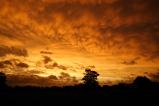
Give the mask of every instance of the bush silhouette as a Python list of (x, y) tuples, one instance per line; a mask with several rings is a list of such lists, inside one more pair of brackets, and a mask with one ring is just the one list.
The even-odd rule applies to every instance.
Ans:
[(139, 76), (134, 80), (133, 84), (138, 87), (141, 88), (145, 88), (150, 87), (152, 82), (151, 81), (151, 80), (144, 76), (145, 77), (141, 76)]
[(86, 69), (85, 72), (85, 74), (83, 78), (81, 79), (84, 81), (84, 85), (88, 87), (98, 87), (99, 85), (97, 79), (97, 77), (100, 75), (95, 71), (90, 70), (92, 69)]
[(6, 86), (6, 75), (4, 73), (0, 72), (0, 86), (1, 88)]

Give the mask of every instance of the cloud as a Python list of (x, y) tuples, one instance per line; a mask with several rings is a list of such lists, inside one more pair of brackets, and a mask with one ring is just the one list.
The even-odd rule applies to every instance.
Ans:
[[(2, 7), (0, 8), (2, 20), (0, 29), (1, 35), (7, 37), (16, 39), (20, 41), (24, 41), (28, 45), (32, 44), (37, 45), (45, 44), (48, 45), (51, 43), (60, 42), (66, 42), (74, 47), (84, 48), (86, 51), (98, 53), (108, 53), (118, 55), (124, 55), (130, 53), (134, 55), (138, 55), (144, 58), (148, 58), (154, 59), (158, 58), (159, 36), (158, 32), (159, 22), (159, 17), (158, 12), (159, 8), (157, 4), (159, 4), (158, 0), (147, 0), (143, 1), (135, 0), (131, 0), (127, 1), (123, 0), (90, 0), (86, 1), (82, 0), (64, 0), (56, 1), (48, 0), (36, 2), (36, 0), (31, 0), (23, 2), (14, 0), (10, 1), (1, 0)], [(146, 43), (149, 42), (149, 45)], [(31, 41), (30, 36), (32, 39)]]
[(67, 70), (68, 67), (64, 66), (65, 65), (60, 65), (56, 62), (52, 63), (50, 63), (44, 66), (49, 69), (51, 69), (58, 68), (63, 70)]
[(141, 58), (137, 57), (131, 60), (121, 62), (121, 64), (129, 65), (133, 65), (138, 64), (137, 61), (138, 60)]
[(44, 54), (54, 54), (52, 52), (46, 51), (42, 51), (39, 53)]
[(84, 70), (88, 68), (89, 69), (95, 69), (97, 67), (94, 65), (85, 65), (82, 63), (74, 63), (77, 65), (76, 69), (80, 69)]
[(70, 77), (71, 76), (67, 73), (63, 72), (60, 73), (62, 74), (58, 77), (61, 79), (69, 79)]
[(159, 71), (158, 69), (156, 73), (147, 73), (148, 76), (154, 81), (155, 81), (159, 82)]
[[(87, 66), (87, 68), (92, 69), (96, 67), (93, 65), (89, 65), (91, 66)], [(85, 69), (86, 69), (86, 68), (85, 67)]]
[(57, 84), (59, 83), (54, 80), (48, 80), (50, 79), (46, 77), (42, 77), (35, 75), (7, 75), (7, 81), (8, 85), (13, 86), (37, 86), (41, 87), (52, 86), (56, 85), (54, 86), (61, 86)]
[(21, 62), (15, 65), (18, 67), (25, 68), (27, 68), (30, 66), (28, 64)]
[[(21, 51), (21, 47), (28, 48), (28, 52), (32, 53), (41, 51), (40, 54), (43, 55), (48, 55), (51, 57), (44, 57), (43, 63), (39, 65), (39, 67), (43, 66), (51, 69), (55, 68), (64, 70), (68, 70), (69, 67), (58, 62), (51, 60), (52, 53), (42, 48), (48, 47), (53, 51), (55, 58), (62, 59), (65, 61), (63, 62), (69, 61), (68, 64), (73, 61), (78, 62), (83, 64), (95, 64), (97, 68), (103, 68), (101, 72), (105, 73), (105, 68), (102, 67), (107, 67), (108, 62), (108, 68), (114, 66), (123, 64), (128, 65), (133, 65), (137, 64), (146, 67), (145, 65), (149, 63), (157, 65), (159, 61), (159, 16), (158, 12), (159, 10), (159, 0), (90, 0), (39, 0), (37, 3), (37, 0), (27, 0), (23, 1), (17, 0), (0, 0), (0, 45), (6, 45), (4, 46), (0, 46), (0, 57), (4, 57), (11, 54), (21, 56), (25, 55), (27, 53)], [(85, 68), (85, 65), (79, 65), (77, 71)], [(142, 62), (140, 64), (138, 60), (134, 60), (135, 57), (140, 57)], [(131, 73), (139, 69), (135, 68)], [(17, 49), (11, 49), (12, 46)], [(79, 59), (73, 59), (77, 57)]]
[(58, 68), (63, 70), (67, 70), (67, 67), (63, 65), (59, 65)]
[(40, 70), (36, 69), (28, 69), (24, 71), (22, 70), (20, 71), (21, 75), (23, 73), (25, 75), (33, 75), (44, 74), (44, 72)]
[(48, 76), (49, 79), (58, 80), (58, 79), (55, 75), (52, 75)]
[(43, 59), (44, 64), (46, 64), (52, 61), (52, 59), (51, 58), (47, 56), (43, 56), (44, 60)]
[(8, 66), (8, 65), (12, 66), (12, 62), (8, 60), (4, 61), (0, 61), (0, 68), (4, 68)]
[(8, 68), (13, 69), (11, 70), (18, 68), (16, 67), (23, 68), (27, 68), (30, 66), (26, 63), (24, 63), (17, 59), (9, 59), (11, 60), (6, 60), (0, 61), (0, 68), (6, 68), (10, 69)]
[(7, 84), (11, 86), (33, 86), (44, 87), (59, 86), (64, 86), (77, 84), (78, 82), (75, 77), (73, 77), (62, 75), (62, 76), (66, 78), (67, 76), (67, 80), (59, 79), (54, 75), (51, 75), (47, 77), (41, 77), (37, 75), (13, 75), (9, 74), (8, 76), (7, 74)]
[(121, 63), (123, 64), (128, 65), (133, 65), (137, 64), (137, 62), (133, 60), (129, 61), (125, 61)]
[(0, 57), (5, 56), (11, 54), (17, 56), (26, 56), (24, 57), (28, 56), (28, 54), (27, 50), (23, 48), (11, 47), (0, 45)]
[(63, 72), (61, 72), (59, 78), (59, 80), (65, 81), (68, 82), (66, 81), (71, 81), (73, 83), (77, 83), (79, 81), (75, 78), (77, 77), (74, 77), (70, 76), (70, 74)]

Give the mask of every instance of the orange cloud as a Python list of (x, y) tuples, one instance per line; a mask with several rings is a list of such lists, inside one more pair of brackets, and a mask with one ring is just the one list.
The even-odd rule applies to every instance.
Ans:
[(75, 77), (73, 77), (66, 73), (61, 73), (61, 76), (57, 77), (59, 76), (51, 75), (47, 77), (42, 77), (35, 75), (7, 75), (7, 84), (9, 84), (11, 86), (36, 86), (46, 87), (50, 86), (48, 87), (55, 86), (64, 86), (77, 84), (78, 82)]
[[(74, 62), (85, 64), (83, 67), (95, 65), (97, 69), (101, 70), (102, 75), (106, 76), (106, 70), (111, 75), (117, 76), (117, 74), (111, 71), (114, 67), (118, 67), (115, 69), (124, 72), (121, 70), (126, 70), (127, 66), (121, 65), (121, 61), (124, 64), (134, 64), (133, 67), (147, 67), (151, 66), (156, 68), (159, 62), (159, 49), (159, 17), (158, 13), (159, 9), (158, 4), (159, 4), (158, 0), (147, 0), (143, 1), (137, 0), (128, 0), (130, 1), (122, 0), (38, 0), (27, 0), (23, 1), (19, 0), (1, 0), (0, 3), (0, 56), (8, 58), (8, 54), (22, 56), (26, 56), (28, 51), (29, 56), (27, 57), (31, 60), (26, 60), (31, 63), (31, 68), (37, 68), (34, 64), (42, 54), (50, 57), (58, 61), (50, 65), (51, 61), (49, 58), (45, 58), (45, 63), (47, 63), (47, 67), (40, 66), (38, 67), (46, 70), (51, 67), (53, 71), (54, 67), (59, 69), (66, 70), (71, 69), (62, 64), (72, 65), (71, 70), (78, 70), (79, 73), (82, 73), (81, 68)], [(137, 57), (141, 57), (138, 61), (133, 59)], [(49, 48), (49, 52), (44, 51), (45, 48)], [(25, 48), (29, 51), (23, 50), (20, 49)], [(143, 73), (138, 71), (137, 75)], [(122, 76), (127, 75), (125, 71)], [(9, 47), (14, 47), (14, 49)], [(130, 71), (132, 69), (129, 67)], [(63, 65), (59, 65), (59, 63)]]
[(18, 56), (28, 56), (28, 53), (26, 49), (24, 48), (10, 47), (2, 45), (0, 45), (0, 56), (5, 56), (10, 54)]

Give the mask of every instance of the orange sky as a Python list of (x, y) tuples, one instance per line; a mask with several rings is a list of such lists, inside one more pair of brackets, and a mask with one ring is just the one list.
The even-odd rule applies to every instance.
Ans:
[[(99, 79), (100, 83), (111, 84), (119, 82), (127, 82), (139, 75), (144, 75), (154, 80), (159, 80), (159, 65), (159, 17), (158, 13), (159, 9), (158, 5), (159, 1), (157, 0), (37, 0), (0, 0), (0, 70), (4, 72), (8, 75), (8, 83), (11, 85), (36, 85), (41, 86), (64, 85), (76, 84), (82, 78), (85, 68), (90, 68), (98, 72), (100, 75)], [(44, 82), (46, 83), (39, 83)]]

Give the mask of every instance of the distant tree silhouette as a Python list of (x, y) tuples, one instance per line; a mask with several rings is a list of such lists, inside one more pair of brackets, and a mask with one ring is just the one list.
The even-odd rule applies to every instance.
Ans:
[(2, 88), (6, 86), (6, 75), (4, 73), (0, 72), (0, 87)]
[(133, 85), (134, 85), (140, 88), (145, 88), (150, 87), (152, 82), (151, 81), (151, 80), (144, 76), (145, 77), (141, 76), (139, 76), (134, 80)]
[(85, 69), (85, 74), (83, 78), (81, 79), (84, 81), (84, 85), (87, 87), (98, 87), (99, 85), (97, 79), (97, 77), (100, 75), (95, 71), (90, 70), (92, 69)]

